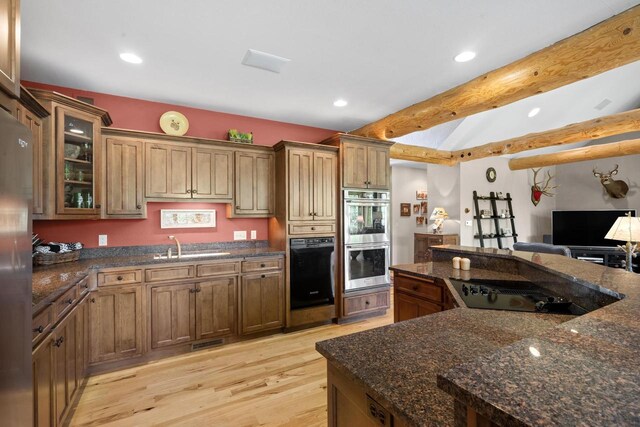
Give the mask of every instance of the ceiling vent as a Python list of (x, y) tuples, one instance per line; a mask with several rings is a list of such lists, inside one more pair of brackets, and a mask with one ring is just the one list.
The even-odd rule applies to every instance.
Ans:
[(602, 110), (612, 103), (611, 99), (605, 98), (598, 104), (594, 107), (596, 109), (601, 111)]
[(285, 65), (291, 60), (289, 59), (253, 49), (248, 49), (242, 61), (242, 64), (276, 73), (280, 73)]

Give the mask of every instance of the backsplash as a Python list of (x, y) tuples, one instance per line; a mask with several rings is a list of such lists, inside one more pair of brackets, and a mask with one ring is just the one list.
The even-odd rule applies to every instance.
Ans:
[[(40, 238), (47, 242), (51, 241), (68, 242), (82, 242), (86, 248), (98, 248), (98, 235), (107, 234), (108, 247), (163, 245), (169, 244), (168, 235), (176, 235), (182, 244), (196, 243), (229, 242), (234, 240), (233, 231), (246, 231), (249, 238), (251, 230), (257, 230), (257, 240), (266, 240), (268, 236), (268, 219), (246, 219), (242, 218), (230, 219), (226, 218), (226, 204), (220, 204), (189, 202), (148, 202), (147, 207), (147, 219), (87, 220), (37, 220), (33, 222), (33, 232), (39, 234)], [(164, 229), (160, 228), (160, 209), (215, 209), (217, 222), (216, 228), (204, 228)]]
[[(172, 248), (176, 254), (176, 243), (168, 243), (170, 244), (135, 246), (88, 248), (81, 251), (81, 259), (88, 259), (121, 256), (135, 256), (149, 254), (166, 254), (168, 248)], [(196, 251), (229, 250), (263, 248), (268, 247), (268, 240), (254, 240), (252, 241), (241, 241), (219, 242), (203, 243), (181, 244), (183, 251)]]

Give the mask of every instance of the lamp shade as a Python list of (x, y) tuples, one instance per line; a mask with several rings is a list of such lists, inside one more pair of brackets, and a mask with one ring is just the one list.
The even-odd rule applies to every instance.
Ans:
[(448, 215), (444, 208), (440, 207), (435, 207), (430, 217), (430, 220), (443, 219), (449, 218), (448, 217)]
[(605, 237), (605, 239), (615, 240), (627, 242), (640, 242), (640, 217), (631, 217), (630, 213), (626, 216), (617, 218), (615, 222)]

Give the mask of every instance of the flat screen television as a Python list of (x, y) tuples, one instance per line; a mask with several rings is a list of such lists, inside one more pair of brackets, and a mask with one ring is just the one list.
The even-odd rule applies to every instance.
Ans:
[(632, 216), (636, 216), (636, 209), (626, 209), (624, 210), (594, 210), (572, 211), (552, 211), (552, 244), (573, 247), (615, 247), (622, 242), (604, 239), (604, 237), (610, 229), (618, 217), (624, 216), (627, 212), (631, 211)]

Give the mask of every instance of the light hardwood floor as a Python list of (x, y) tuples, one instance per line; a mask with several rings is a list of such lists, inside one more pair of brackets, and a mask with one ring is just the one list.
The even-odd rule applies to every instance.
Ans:
[(315, 349), (315, 342), (392, 323), (393, 315), (390, 309), (387, 315), (347, 325), (328, 325), (293, 333), (275, 335), (165, 359), (143, 366), (90, 377), (71, 422), (71, 426), (303, 426), (326, 426), (326, 361)]

